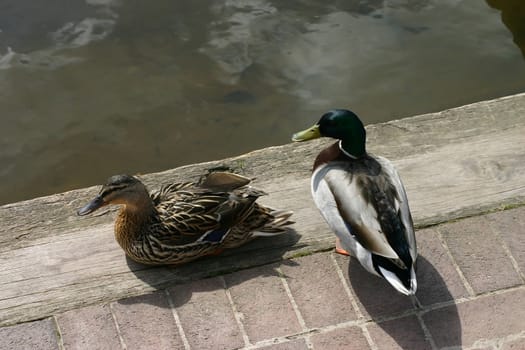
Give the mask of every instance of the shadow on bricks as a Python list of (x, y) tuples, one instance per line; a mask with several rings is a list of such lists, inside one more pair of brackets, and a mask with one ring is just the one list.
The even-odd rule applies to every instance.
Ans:
[[(283, 260), (283, 255), (293, 249), (299, 249), (303, 247), (297, 243), (301, 236), (292, 229), (288, 232), (275, 237), (261, 237), (238, 248), (226, 250), (222, 255), (205, 257), (180, 266), (146, 266), (127, 258), (127, 263), (131, 271), (135, 274), (138, 279), (157, 290), (169, 288), (173, 286), (207, 278), (222, 275), (236, 271), (267, 264)], [(187, 293), (186, 297), (178, 296), (177, 301), (178, 305), (191, 298), (191, 290), (186, 288), (183, 293)], [(204, 290), (214, 287), (206, 286)]]
[[(417, 316), (424, 314), (435, 304), (454, 300), (443, 278), (434, 266), (424, 257), (420, 255), (417, 261), (418, 291), (416, 295), (422, 304), (422, 309), (416, 310), (410, 298), (397, 292), (384, 280), (373, 275), (364, 270), (357, 260), (352, 258), (348, 263), (348, 275), (351, 287), (357, 299), (357, 303), (365, 319), (371, 319), (403, 349), (418, 348), (432, 348), (425, 333), (423, 321)], [(462, 344), (462, 330), (457, 308), (454, 304), (446, 316), (447, 332), (451, 343)], [(433, 293), (431, 298), (425, 297), (425, 293)], [(435, 330), (429, 329), (431, 335)], [(432, 303), (427, 303), (430, 299)], [(434, 297), (438, 294), (439, 298)]]

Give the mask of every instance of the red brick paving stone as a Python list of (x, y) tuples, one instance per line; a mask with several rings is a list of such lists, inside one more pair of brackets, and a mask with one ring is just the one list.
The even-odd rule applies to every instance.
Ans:
[(494, 230), (498, 232), (503, 239), (517, 263), (522, 273), (525, 273), (525, 239), (522, 238), (525, 236), (525, 225), (522, 220), (525, 218), (525, 207), (503, 211), (486, 215), (486, 218)]
[(171, 310), (164, 291), (126, 299), (113, 303), (112, 306), (119, 326), (120, 332), (128, 349), (183, 349), (184, 347)]
[(457, 222), (441, 225), (438, 229), (442, 234), (456, 262), (476, 293), (482, 293), (501, 289), (517, 285), (522, 283), (521, 279), (516, 272), (510, 260), (496, 235), (495, 236), (491, 230), (487, 221), (483, 216), (464, 219)]
[(498, 349), (503, 350), (524, 350), (525, 348), (525, 338), (520, 338), (522, 339), (516, 339), (505, 343)]
[(370, 349), (367, 341), (362, 332), (361, 328), (357, 327), (348, 327), (334, 330), (313, 335), (310, 339), (311, 343), (313, 344), (314, 350), (363, 350)]
[(58, 323), (60, 328), (64, 345), (67, 350), (72, 350), (76, 349), (85, 350), (85, 349), (110, 350), (120, 349), (121, 347), (115, 324), (108, 305), (98, 305), (70, 311), (57, 316)]
[(407, 317), (396, 319), (367, 326), (369, 332), (372, 339), (377, 346), (378, 349), (387, 349), (391, 350), (398, 349), (415, 349), (420, 350), (431, 349), (431, 344), (426, 338), (419, 322), (416, 316), (407, 316)]
[(281, 266), (281, 270), (285, 276), (290, 288), (292, 294), (305, 321), (307, 327), (311, 328), (329, 325), (357, 319), (355, 312), (351, 306), (351, 302), (336, 271), (330, 253), (319, 253), (309, 256), (292, 260), (296, 265)]
[(371, 274), (364, 269), (355, 258), (350, 258), (339, 254), (335, 254), (336, 260), (341, 268), (344, 276), (352, 291), (355, 296), (360, 310), (366, 318), (376, 319), (380, 317), (397, 315), (408, 310), (413, 309), (413, 305), (410, 298), (398, 292), (383, 279)]
[(525, 288), (488, 296), (483, 296), (471, 301), (434, 310), (427, 313), (423, 316), (424, 321), (432, 336), (438, 348), (457, 346), (469, 347), (477, 341), (495, 339), (518, 333), (525, 330)]
[[(197, 281), (184, 285), (171, 288), (170, 293), (175, 305), (178, 305), (176, 309), (186, 336), (191, 347), (195, 349), (225, 349), (236, 348), (244, 346), (244, 342), (237, 323), (236, 323), (233, 312), (221, 279), (217, 277)], [(181, 296), (185, 299), (184, 295), (190, 295), (190, 300), (179, 300)]]
[(20, 324), (12, 326), (0, 328), (0, 349), (5, 350), (29, 350), (40, 349), (38, 350), (58, 349), (56, 330), (54, 323), (50, 318), (43, 320)]
[(264, 347), (258, 349), (265, 350), (304, 350), (308, 348), (304, 339), (295, 339), (295, 340), (283, 343), (278, 344), (274, 344)]
[(417, 230), (417, 242), (419, 255), (417, 261), (417, 275), (418, 285), (417, 296), (421, 303), (425, 305), (452, 300), (468, 296), (468, 293), (464, 286), (462, 281), (450, 257), (442, 245), (437, 233), (433, 229)]
[(243, 316), (243, 324), (246, 331), (251, 342), (256, 342), (265, 339), (293, 334), (301, 331), (301, 328), (281, 281), (274, 268), (277, 265), (268, 265), (247, 270), (241, 271), (228, 275), (224, 276), (237, 309)]

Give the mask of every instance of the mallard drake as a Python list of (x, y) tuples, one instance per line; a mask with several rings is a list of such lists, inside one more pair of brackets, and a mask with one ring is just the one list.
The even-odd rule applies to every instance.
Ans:
[(392, 163), (388, 159), (365, 152), (366, 131), (359, 117), (349, 110), (337, 109), (325, 113), (315, 125), (310, 128), (293, 135), (292, 141), (305, 141), (325, 136), (339, 140), (320, 152), (314, 163), (311, 181), (311, 189), (314, 201), (326, 221), (338, 238), (336, 242), (336, 252), (354, 255), (363, 267), (371, 273), (384, 278), (397, 290), (406, 295), (414, 295), (417, 288), (415, 266), (417, 251), (413, 223), (406, 194), (400, 178)]
[(145, 185), (137, 177), (126, 175), (117, 175), (109, 178), (96, 197), (77, 212), (79, 216), (86, 215), (108, 204), (118, 204), (122, 205), (115, 222), (115, 238), (128, 256), (138, 262), (151, 265), (185, 263), (203, 256), (217, 254), (224, 249), (237, 247), (259, 236), (271, 236), (283, 233), (292, 222), (288, 220), (292, 211), (276, 211), (255, 202), (264, 192), (248, 186), (250, 179), (235, 174), (224, 172), (212, 172), (196, 183), (189, 182), (169, 184), (150, 195)]

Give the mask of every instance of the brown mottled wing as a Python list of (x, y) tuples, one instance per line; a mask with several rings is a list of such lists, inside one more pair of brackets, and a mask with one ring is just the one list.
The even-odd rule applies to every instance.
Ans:
[(232, 191), (238, 188), (245, 186), (249, 184), (251, 180), (243, 176), (237, 174), (226, 172), (212, 172), (204, 176), (203, 176), (199, 182), (199, 187), (211, 189), (219, 191)]
[(176, 192), (192, 187), (194, 184), (191, 182), (184, 182), (182, 183), (175, 183), (163, 186), (157, 191), (151, 193), (151, 197), (155, 205), (159, 204), (162, 200), (167, 200), (174, 197), (176, 198)]
[(159, 223), (156, 225), (162, 225), (162, 230), (157, 230), (163, 234), (165, 240), (175, 240), (186, 244), (203, 238), (203, 235), (215, 232), (220, 236), (226, 234), (231, 227), (244, 219), (249, 213), (257, 197), (253, 196), (243, 196), (235, 193), (223, 192), (213, 192), (206, 189), (192, 187), (188, 190), (186, 186), (184, 189), (175, 191), (156, 206), (159, 217)]
[(182, 235), (195, 235), (199, 236), (210, 230), (216, 229), (220, 227), (221, 217), (217, 211), (229, 198), (229, 193), (214, 193), (202, 191), (196, 192), (193, 188), (192, 191), (179, 191), (173, 194), (170, 199), (162, 202), (156, 207), (165, 232), (171, 232)]

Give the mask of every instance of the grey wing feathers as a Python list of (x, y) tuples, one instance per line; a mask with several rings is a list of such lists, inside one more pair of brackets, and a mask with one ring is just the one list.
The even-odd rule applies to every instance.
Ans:
[(385, 158), (377, 156), (377, 160), (381, 163), (383, 169), (389, 176), (396, 192), (398, 201), (398, 205), (397, 210), (406, 235), (406, 239), (410, 250), (410, 254), (415, 261), (417, 253), (413, 223), (406, 193), (402, 182), (397, 171), (391, 163)]

